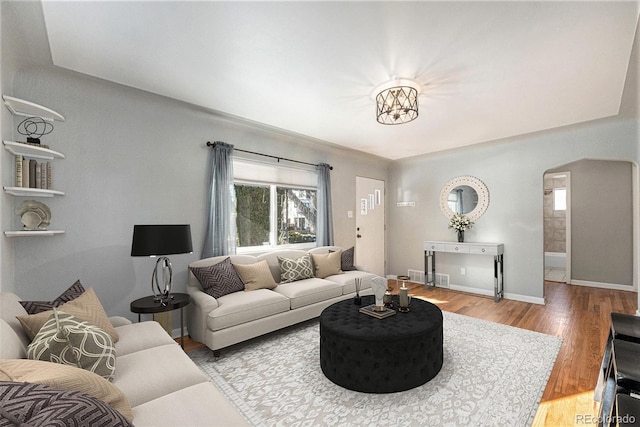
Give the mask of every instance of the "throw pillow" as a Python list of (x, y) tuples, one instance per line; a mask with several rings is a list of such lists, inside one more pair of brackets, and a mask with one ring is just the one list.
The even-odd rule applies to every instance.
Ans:
[(111, 338), (109, 334), (97, 327), (68, 314), (54, 309), (54, 313), (43, 326), (27, 349), (27, 358), (35, 360), (40, 360), (74, 366), (93, 372), (108, 380), (112, 380), (115, 372), (116, 351)]
[(129, 421), (133, 420), (132, 408), (126, 395), (116, 386), (95, 373), (71, 366), (36, 360), (15, 359), (13, 360), (0, 360), (0, 381), (10, 381), (40, 384), (55, 388), (85, 393), (101, 400), (120, 412)]
[(315, 268), (315, 276), (319, 278), (324, 278), (332, 275), (339, 274), (343, 274), (343, 272), (340, 268), (341, 264), (341, 250), (336, 252), (332, 252), (325, 254), (312, 254), (313, 263)]
[(202, 267), (189, 267), (190, 270), (198, 280), (206, 293), (217, 299), (225, 295), (235, 292), (245, 290), (245, 285), (234, 268), (229, 257), (222, 261), (213, 265)]
[[(79, 297), (60, 306), (59, 309), (80, 319), (85, 320), (105, 331), (112, 337), (114, 343), (118, 341), (119, 337), (118, 333), (111, 324), (92, 287)], [(29, 338), (32, 340), (54, 311), (46, 311), (37, 314), (20, 316), (16, 316)]]
[(34, 384), (23, 382), (0, 382), (0, 419), (9, 421), (7, 425), (38, 427), (51, 426), (88, 426), (115, 427), (132, 426), (131, 422), (126, 419), (123, 415), (102, 401), (92, 396), (80, 392), (57, 389), (41, 384)]
[(341, 270), (344, 271), (353, 271), (358, 269), (354, 266), (354, 247), (349, 248), (349, 249), (342, 251), (341, 260)]
[(244, 287), (245, 291), (248, 291), (260, 289), (274, 289), (277, 285), (272, 275), (266, 260), (264, 260), (251, 264), (233, 264), (233, 266), (244, 283)]
[(62, 294), (52, 301), (20, 301), (20, 304), (24, 307), (28, 314), (35, 314), (52, 309), (52, 308), (60, 306), (67, 302), (74, 300), (85, 292), (85, 290), (79, 280), (78, 280), (66, 290)]
[(308, 254), (296, 259), (278, 257), (278, 260), (281, 271), (281, 283), (283, 284), (314, 277), (313, 267), (312, 265), (311, 256)]

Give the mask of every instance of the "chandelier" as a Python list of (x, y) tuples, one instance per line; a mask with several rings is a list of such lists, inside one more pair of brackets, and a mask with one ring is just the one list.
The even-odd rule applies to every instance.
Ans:
[(372, 95), (375, 95), (377, 121), (382, 124), (393, 125), (407, 123), (414, 120), (418, 117), (418, 100), (420, 85), (419, 83), (409, 79), (394, 79), (381, 85), (374, 89)]

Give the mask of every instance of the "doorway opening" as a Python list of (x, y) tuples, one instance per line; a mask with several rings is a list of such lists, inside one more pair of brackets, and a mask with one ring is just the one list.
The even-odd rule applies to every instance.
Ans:
[(571, 187), (570, 183), (571, 175), (569, 171), (544, 173), (544, 197), (543, 201), (544, 219), (544, 276), (545, 281), (551, 281), (565, 283), (571, 283)]

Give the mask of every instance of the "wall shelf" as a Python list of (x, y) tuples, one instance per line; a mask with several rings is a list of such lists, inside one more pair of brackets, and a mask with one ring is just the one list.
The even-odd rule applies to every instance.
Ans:
[(19, 231), (5, 231), (4, 233), (6, 237), (31, 237), (38, 236), (36, 237), (45, 236), (51, 236), (66, 233), (62, 230), (35, 230), (31, 231), (21, 230)]
[(39, 117), (45, 120), (53, 122), (54, 121), (65, 121), (65, 118), (60, 114), (46, 107), (34, 103), (9, 96), (3, 95), (4, 102), (8, 109), (15, 115), (25, 117)]
[(2, 140), (6, 150), (15, 155), (21, 155), (25, 157), (50, 160), (57, 159), (63, 159), (66, 157), (62, 153), (49, 149), (33, 145), (10, 141), (6, 141)]
[(3, 188), (5, 192), (9, 194), (14, 196), (27, 197), (44, 197), (63, 196), (66, 194), (62, 191), (47, 189), (30, 188), (22, 187), (9, 187), (5, 186)]

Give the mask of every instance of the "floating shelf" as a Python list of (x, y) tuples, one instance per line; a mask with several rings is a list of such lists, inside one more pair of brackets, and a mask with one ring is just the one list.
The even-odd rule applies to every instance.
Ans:
[(3, 187), (5, 192), (9, 194), (14, 196), (35, 197), (44, 197), (63, 196), (66, 194), (64, 192), (56, 190), (48, 189), (29, 188), (23, 187), (7, 187)]
[(64, 154), (58, 152), (50, 149), (39, 147), (34, 145), (2, 140), (6, 150), (15, 155), (21, 155), (25, 157), (50, 160), (57, 159), (63, 159), (65, 158)]
[(39, 117), (50, 122), (57, 121), (65, 121), (65, 118), (60, 114), (46, 107), (34, 103), (9, 96), (3, 94), (3, 97), (5, 104), (12, 114), (25, 117)]
[(62, 230), (35, 230), (29, 231), (21, 230), (19, 231), (5, 231), (4, 233), (6, 237), (28, 237), (39, 236), (37, 237), (44, 236), (51, 236), (66, 233)]

